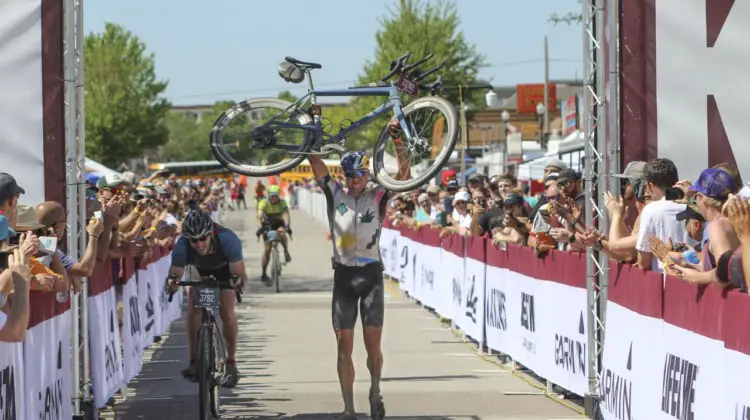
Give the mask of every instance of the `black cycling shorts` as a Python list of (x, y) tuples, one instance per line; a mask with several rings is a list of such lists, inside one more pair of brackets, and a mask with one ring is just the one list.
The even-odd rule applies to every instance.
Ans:
[(357, 320), (358, 310), (362, 312), (362, 321), (364, 326), (377, 327), (382, 327), (384, 320), (384, 292), (383, 269), (382, 263), (378, 262), (359, 267), (354, 267), (338, 265), (334, 268), (334, 285), (332, 303), (332, 323), (335, 331), (354, 329)]

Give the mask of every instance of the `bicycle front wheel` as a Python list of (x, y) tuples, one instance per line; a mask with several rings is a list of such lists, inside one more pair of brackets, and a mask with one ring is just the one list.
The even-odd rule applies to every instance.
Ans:
[(374, 154), (373, 168), (376, 181), (384, 187), (395, 192), (404, 192), (416, 189), (429, 181), (441, 170), (450, 157), (458, 139), (458, 120), (455, 107), (446, 99), (438, 97), (423, 97), (412, 102), (403, 108), (403, 116), (409, 126), (412, 137), (411, 141), (404, 141), (404, 149), (408, 157), (411, 170), (412, 179), (404, 180), (397, 179), (399, 169), (396, 157), (395, 146), (386, 129), (382, 130), (375, 147)]
[(210, 147), (217, 160), (230, 171), (247, 176), (256, 177), (275, 175), (297, 166), (307, 155), (314, 141), (314, 131), (313, 120), (307, 113), (290, 102), (274, 98), (259, 98), (238, 103), (218, 117), (210, 133)]
[(212, 378), (211, 373), (211, 365), (213, 361), (210, 347), (212, 338), (209, 328), (205, 326), (201, 326), (198, 332), (198, 341), (197, 373), (197, 381), (199, 385), (199, 416), (201, 420), (207, 420), (211, 418), (210, 408), (211, 404), (210, 399), (210, 394)]
[(280, 294), (280, 258), (279, 253), (278, 246), (279, 245), (275, 244), (272, 251), (272, 280), (274, 283), (276, 288), (276, 292)]

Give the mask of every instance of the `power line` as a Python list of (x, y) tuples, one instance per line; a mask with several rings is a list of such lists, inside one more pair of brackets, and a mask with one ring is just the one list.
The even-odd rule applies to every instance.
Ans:
[[(209, 97), (225, 96), (255, 95), (253, 94), (272, 92), (277, 93), (286, 90), (292, 91), (295, 90), (306, 90), (306, 86), (293, 86), (285, 85), (280, 87), (243, 90), (239, 90), (220, 92), (210, 92), (185, 95), (171, 96), (170, 99), (193, 99)], [(531, 59), (527, 60), (503, 62), (482, 67), (482, 69), (488, 69), (538, 63), (543, 63), (545, 59)], [(341, 86), (353, 84), (359, 82), (356, 80), (346, 80), (342, 81), (319, 83), (314, 84), (317, 87)], [(582, 59), (562, 58), (549, 59), (550, 62), (582, 62)]]

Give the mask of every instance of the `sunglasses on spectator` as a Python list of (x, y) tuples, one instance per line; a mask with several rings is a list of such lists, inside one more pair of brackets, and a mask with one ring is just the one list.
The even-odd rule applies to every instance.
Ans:
[(204, 236), (197, 238), (190, 238), (190, 242), (193, 243), (197, 243), (205, 241), (210, 235), (204, 235)]
[(558, 181), (557, 183), (558, 187), (562, 188), (566, 188), (570, 185), (570, 181), (568, 180), (564, 180), (566, 181)]

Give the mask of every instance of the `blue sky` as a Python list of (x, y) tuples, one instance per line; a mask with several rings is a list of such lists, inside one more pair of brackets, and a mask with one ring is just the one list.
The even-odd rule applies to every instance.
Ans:
[[(276, 74), (276, 65), (288, 55), (299, 59), (321, 63), (324, 69), (314, 71), (314, 82), (321, 87), (342, 88), (354, 81), (366, 61), (375, 55), (375, 33), (379, 28), (379, 20), (394, 0), (328, 0), (315, 2), (299, 0), (214, 0), (210, 1), (188, 0), (94, 0), (85, 2), (85, 32), (101, 32), (106, 21), (117, 23), (136, 34), (155, 55), (158, 76), (170, 80), (166, 96), (176, 105), (210, 104), (218, 100), (238, 100), (263, 96), (274, 96), (284, 88), (298, 94), (305, 89), (302, 85), (287, 84)], [(466, 39), (488, 58), (489, 66), (481, 71), (480, 76), (498, 85), (543, 82), (543, 37), (549, 36), (550, 76), (554, 79), (582, 78), (582, 31), (580, 26), (552, 25), (547, 20), (550, 14), (581, 10), (577, 0), (459, 0), (458, 7)]]

